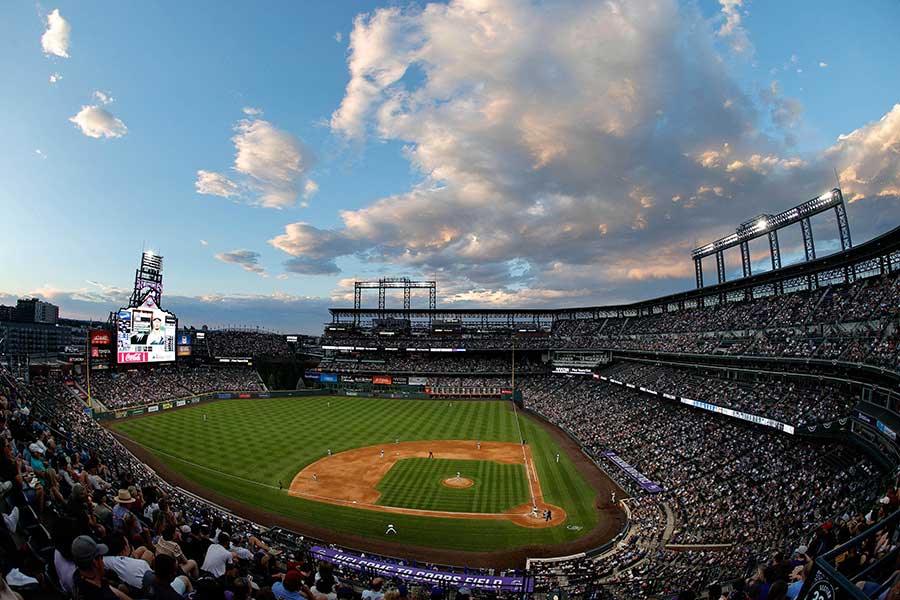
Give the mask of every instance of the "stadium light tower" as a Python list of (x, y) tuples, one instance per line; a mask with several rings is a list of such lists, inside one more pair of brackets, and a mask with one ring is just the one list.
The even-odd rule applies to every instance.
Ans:
[(718, 284), (726, 281), (724, 251), (735, 246), (740, 246), (743, 278), (752, 275), (749, 241), (764, 236), (768, 238), (772, 266), (773, 270), (781, 268), (780, 248), (777, 234), (778, 230), (797, 223), (801, 226), (806, 261), (815, 260), (815, 246), (810, 218), (831, 209), (835, 211), (842, 251), (853, 246), (842, 193), (838, 187), (834, 189), (793, 208), (776, 215), (762, 214), (741, 224), (732, 234), (693, 250), (692, 255), (695, 265), (695, 273), (697, 288), (704, 288), (702, 264), (702, 258), (714, 255), (716, 259)]

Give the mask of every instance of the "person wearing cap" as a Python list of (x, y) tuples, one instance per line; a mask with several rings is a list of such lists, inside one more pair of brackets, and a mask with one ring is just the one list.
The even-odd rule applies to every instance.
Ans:
[(71, 553), (77, 569), (73, 579), (73, 600), (132, 600), (129, 596), (112, 586), (105, 577), (103, 556), (108, 550), (107, 546), (97, 543), (88, 536), (78, 536), (72, 543)]
[(383, 579), (380, 577), (376, 577), (371, 581), (371, 585), (362, 594), (362, 600), (382, 600), (384, 596), (384, 592), (382, 591), (383, 583)]
[(466, 587), (460, 587), (457, 592), (456, 597), (457, 600), (470, 600), (472, 594), (470, 588)]
[(308, 596), (303, 593), (304, 588), (308, 591), (304, 583), (302, 574), (296, 569), (291, 569), (286, 573), (281, 581), (276, 581), (271, 587), (272, 592), (277, 600), (307, 600)]

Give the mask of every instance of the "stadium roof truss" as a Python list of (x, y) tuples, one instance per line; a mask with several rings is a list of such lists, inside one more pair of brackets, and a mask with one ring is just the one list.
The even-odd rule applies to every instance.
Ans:
[(743, 278), (751, 277), (752, 273), (749, 246), (750, 241), (764, 236), (768, 237), (772, 270), (778, 270), (782, 268), (778, 236), (778, 230), (799, 223), (801, 227), (806, 262), (816, 259), (814, 238), (810, 218), (831, 209), (835, 211), (842, 251), (852, 247), (851, 236), (841, 189), (835, 188), (826, 193), (776, 215), (762, 214), (741, 224), (734, 233), (693, 250), (692, 255), (695, 265), (696, 287), (704, 288), (702, 261), (704, 257), (715, 256), (716, 261), (717, 283), (721, 284), (726, 281), (724, 251), (735, 246), (740, 246)]
[(469, 309), (457, 308), (441, 309), (338, 308), (329, 309), (332, 319), (328, 325), (343, 325), (364, 326), (372, 320), (382, 318), (403, 318), (429, 325), (436, 321), (458, 321), (468, 326), (483, 326), (487, 329), (522, 327), (548, 327), (558, 320), (617, 318), (658, 314), (674, 311), (802, 290), (811, 290), (830, 285), (849, 283), (859, 278), (896, 273), (900, 268), (900, 226), (889, 232), (852, 248), (848, 245), (844, 251), (770, 271), (688, 291), (628, 304), (551, 309), (500, 308), (492, 309)]

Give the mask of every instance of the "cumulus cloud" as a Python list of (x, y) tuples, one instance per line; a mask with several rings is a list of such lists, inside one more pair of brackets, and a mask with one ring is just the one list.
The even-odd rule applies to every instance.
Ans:
[(829, 64), (823, 61), (821, 62), (819, 62), (819, 67), (822, 68), (827, 68)]
[[(892, 125), (871, 126), (829, 151), (798, 153), (790, 148), (802, 118), (802, 104), (784, 95), (776, 81), (760, 91), (742, 89), (715, 48), (721, 35), (733, 35), (740, 20), (724, 31), (671, 0), (634, 3), (584, 2), (567, 5), (488, 0), (475, 4), (460, 0), (417, 8), (390, 7), (357, 17), (350, 37), (349, 84), (330, 124), (335, 133), (357, 141), (371, 137), (399, 143), (421, 179), (409, 190), (339, 213), (340, 226), (324, 229), (305, 222), (292, 223), (269, 243), (290, 255), (287, 271), (338, 274), (341, 256), (400, 272), (437, 274), (444, 289), (461, 299), (506, 302), (512, 297), (534, 304), (548, 298), (574, 303), (586, 300), (606, 301), (682, 289), (692, 278), (691, 249), (697, 241), (720, 237), (757, 212), (779, 212), (833, 186), (832, 165), (865, 163), (869, 167), (897, 154), (889, 144), (875, 144)], [(846, 171), (868, 199), (872, 183), (892, 178), (890, 159), (883, 169)], [(876, 229), (866, 214), (852, 217), (868, 235)], [(737, 2), (722, 6), (740, 16)]]
[[(198, 193), (230, 197), (239, 197), (253, 204), (268, 208), (288, 208), (296, 205), (299, 196), (310, 197), (318, 187), (307, 175), (313, 161), (312, 154), (296, 136), (254, 116), (238, 121), (232, 141), (236, 152), (232, 169), (241, 176), (237, 183), (221, 173), (199, 169), (195, 187)], [(258, 109), (245, 108), (244, 113), (248, 115), (259, 115)]]
[(223, 262), (238, 265), (245, 270), (249, 272), (254, 273), (262, 277), (269, 277), (264, 268), (259, 265), (260, 254), (256, 252), (248, 250), (233, 250), (233, 251), (216, 254), (215, 258)]
[(239, 195), (239, 190), (238, 185), (223, 175), (219, 173), (203, 170), (197, 170), (197, 179), (195, 182), (195, 188), (198, 194), (214, 195), (228, 198)]
[(69, 58), (68, 48), (70, 43), (71, 25), (61, 16), (59, 9), (55, 9), (46, 16), (46, 29), (41, 38), (41, 42), (43, 51), (46, 55), (52, 55), (64, 58)]
[(92, 138), (119, 138), (127, 134), (127, 128), (125, 124), (106, 109), (98, 105), (84, 105), (78, 113), (68, 120), (75, 124), (80, 130), (85, 135)]
[(839, 137), (836, 143), (826, 150), (825, 159), (836, 165), (846, 200), (853, 202), (864, 201), (880, 204), (867, 213), (886, 223), (896, 223), (897, 215), (896, 210), (900, 196), (900, 104), (896, 104), (882, 118)]
[(53, 72), (49, 77), (49, 81), (51, 84), (55, 84), (62, 80), (62, 75), (57, 72)]
[(337, 43), (341, 43), (343, 38), (342, 32), (338, 31), (337, 33), (336, 31), (333, 37), (334, 39)]
[(208, 241), (203, 239), (200, 239), (199, 241), (202, 246), (208, 246)]
[(262, 110), (258, 108), (247, 106), (242, 109), (242, 111), (245, 115), (252, 116), (258, 116), (262, 114)]

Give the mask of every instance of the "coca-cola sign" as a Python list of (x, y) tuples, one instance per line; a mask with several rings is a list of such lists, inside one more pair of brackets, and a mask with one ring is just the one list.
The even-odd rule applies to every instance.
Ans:
[(141, 363), (148, 362), (148, 352), (118, 352), (118, 363)]

